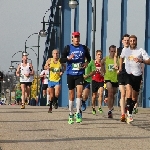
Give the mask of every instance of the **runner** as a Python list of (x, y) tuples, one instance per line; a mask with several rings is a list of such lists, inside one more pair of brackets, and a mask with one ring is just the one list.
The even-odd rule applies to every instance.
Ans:
[(50, 104), (49, 103), (49, 94), (48, 85), (49, 71), (49, 67), (45, 65), (44, 68), (45, 69), (41, 72), (40, 76), (42, 79), (43, 88), (42, 86), (43, 90), (43, 98), (46, 98), (47, 96), (47, 104), (46, 105)]
[(52, 113), (52, 106), (53, 104), (56, 110), (58, 107), (58, 98), (60, 93), (61, 87), (61, 77), (65, 70), (66, 69), (65, 64), (61, 64), (59, 60), (59, 51), (56, 49), (55, 48), (52, 52), (52, 57), (54, 58), (49, 58), (46, 63), (46, 66), (49, 66), (50, 74), (49, 72), (49, 77), (48, 86), (50, 94), (50, 107), (48, 111), (48, 113)]
[[(73, 106), (75, 95), (75, 87), (76, 89), (76, 101), (77, 107), (76, 105), (77, 110), (76, 117), (76, 122), (78, 123), (82, 122), (82, 121), (81, 102), (83, 89), (84, 77), (85, 69), (88, 65), (88, 64), (91, 60), (91, 58), (88, 49), (85, 45), (80, 44), (80, 33), (78, 32), (73, 32), (72, 35), (72, 44), (66, 46), (62, 54), (62, 56), (60, 60), (63, 63), (67, 62), (67, 81), (69, 92), (69, 109), (70, 113), (69, 114), (69, 118), (68, 122), (69, 124), (73, 124), (74, 123)], [(87, 59), (86, 63), (85, 61), (85, 56)]]
[(88, 98), (90, 91), (90, 86), (92, 81), (92, 77), (95, 73), (96, 69), (95, 64), (93, 60), (91, 60), (87, 67), (86, 69), (85, 67), (84, 82), (83, 86), (84, 88), (82, 96), (82, 111), (85, 111), (86, 109), (86, 102)]
[[(123, 71), (119, 72), (118, 77), (119, 89), (121, 93), (120, 105), (121, 107), (121, 121), (124, 122), (125, 122), (126, 118), (125, 113), (125, 104), (126, 100), (125, 99), (126, 95), (125, 84), (126, 86), (125, 80), (126, 82), (126, 75), (125, 64), (125, 60), (123, 63), (122, 70)], [(114, 60), (115, 69), (118, 69), (118, 61), (120, 57), (122, 50), (122, 48), (118, 48), (116, 51), (115, 55)], [(126, 34), (122, 37), (122, 41), (124, 48), (128, 48), (129, 46), (129, 36), (130, 35)]]
[(20, 105), (21, 103), (21, 98), (22, 94), (21, 87), (18, 87), (16, 91), (16, 97), (17, 105)]
[(95, 74), (92, 77), (92, 114), (94, 115), (96, 114), (95, 105), (96, 100), (98, 92), (99, 91), (98, 99), (99, 103), (98, 105), (99, 105), (98, 111), (101, 113), (103, 113), (103, 111), (101, 107), (102, 105), (103, 95), (104, 87), (103, 89), (104, 85), (104, 78), (102, 74), (101, 73), (101, 64), (102, 56), (102, 52), (101, 50), (97, 50), (96, 53), (96, 58), (95, 62), (96, 70)]
[(102, 60), (101, 65), (102, 72), (106, 72), (105, 73), (104, 77), (106, 85), (108, 92), (108, 102), (107, 102), (109, 110), (108, 113), (108, 118), (113, 118), (112, 112), (114, 103), (114, 97), (116, 93), (118, 85), (117, 74), (117, 72), (114, 67), (114, 57), (116, 50), (116, 46), (112, 45), (109, 48), (109, 56), (105, 56), (107, 57)]
[(127, 100), (127, 104), (129, 112), (128, 116), (127, 117), (127, 122), (128, 124), (133, 121), (133, 117), (132, 114), (133, 108), (136, 102), (138, 94), (139, 91), (142, 78), (142, 74), (141, 63), (148, 64), (150, 64), (150, 58), (146, 51), (141, 48), (139, 50), (137, 47), (137, 38), (135, 35), (131, 35), (129, 38), (130, 47), (128, 48), (124, 48), (120, 56), (120, 62), (119, 71), (122, 71), (122, 66), (124, 57), (126, 59), (125, 68), (127, 73), (126, 80)]
[(34, 72), (32, 64), (28, 63), (27, 61), (28, 57), (27, 57), (26, 53), (23, 53), (22, 59), (22, 63), (19, 65), (18, 66), (16, 73), (17, 76), (20, 76), (20, 81), (22, 93), (22, 102), (21, 109), (25, 109), (25, 92), (27, 92), (27, 97), (31, 96), (30, 95), (30, 88), (32, 84), (32, 78), (29, 78), (34, 75)]

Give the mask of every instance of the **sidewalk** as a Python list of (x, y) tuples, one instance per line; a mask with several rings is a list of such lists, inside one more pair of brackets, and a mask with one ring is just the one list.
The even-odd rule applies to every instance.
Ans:
[(97, 111), (97, 115), (93, 116), (91, 113), (91, 108), (88, 108), (83, 114), (83, 122), (80, 124), (75, 123), (72, 125), (67, 124), (68, 114), (68, 108), (59, 108), (58, 110), (54, 110), (52, 114), (47, 113), (48, 107), (26, 106), (26, 110), (21, 110), (19, 106), (5, 106), (0, 106), (0, 146), (2, 150), (129, 150), (150, 150), (150, 109), (146, 109), (140, 108), (139, 113), (134, 116), (134, 122), (130, 125), (120, 122), (120, 113), (119, 108), (116, 107), (114, 111), (114, 119), (107, 119), (107, 107), (104, 108), (104, 114), (100, 115)]

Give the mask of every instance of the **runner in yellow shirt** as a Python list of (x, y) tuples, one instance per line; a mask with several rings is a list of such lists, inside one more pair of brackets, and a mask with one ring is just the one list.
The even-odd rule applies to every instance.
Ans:
[(48, 85), (50, 96), (50, 107), (48, 111), (48, 113), (52, 113), (52, 103), (54, 106), (56, 110), (58, 107), (58, 98), (60, 93), (61, 87), (61, 77), (64, 72), (66, 69), (66, 68), (65, 64), (61, 64), (59, 60), (59, 51), (56, 49), (55, 48), (52, 52), (52, 57), (54, 58), (49, 58), (46, 63), (46, 66), (49, 66), (49, 78)]

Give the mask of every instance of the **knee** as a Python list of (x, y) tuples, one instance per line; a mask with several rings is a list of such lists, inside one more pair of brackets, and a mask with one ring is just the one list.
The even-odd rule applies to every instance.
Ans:
[(87, 100), (88, 99), (88, 95), (84, 94), (86, 95), (83, 95), (83, 100)]
[(93, 99), (96, 99), (97, 94), (93, 93), (93, 96), (92, 94)]

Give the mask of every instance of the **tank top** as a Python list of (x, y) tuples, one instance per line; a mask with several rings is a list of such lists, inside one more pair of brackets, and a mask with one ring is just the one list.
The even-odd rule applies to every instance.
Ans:
[(114, 68), (114, 59), (113, 58), (109, 58), (109, 56), (106, 56), (105, 66), (106, 72), (104, 76), (105, 81), (106, 80), (110, 80), (112, 82), (118, 82), (117, 77), (117, 72)]
[(95, 60), (96, 71), (94, 75), (92, 76), (92, 80), (96, 81), (97, 82), (103, 82), (104, 80), (104, 78), (101, 74), (101, 64), (99, 63)]
[(26, 66), (23, 66), (23, 63), (21, 63), (20, 68), (20, 82), (32, 82), (32, 77), (31, 76), (27, 77), (26, 78), (25, 74), (29, 74), (31, 71), (31, 69), (29, 64), (28, 62)]
[(61, 68), (61, 64), (59, 60), (58, 61), (57, 63), (54, 63), (54, 61), (52, 57), (50, 60), (50, 69), (49, 80), (54, 82), (58, 82), (59, 81), (61, 77), (60, 76)]

